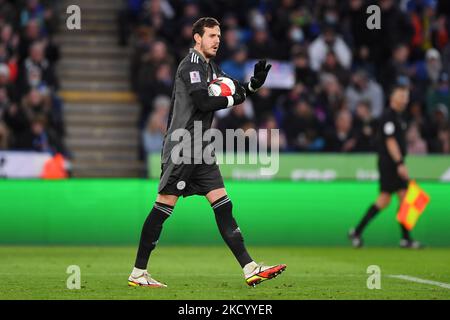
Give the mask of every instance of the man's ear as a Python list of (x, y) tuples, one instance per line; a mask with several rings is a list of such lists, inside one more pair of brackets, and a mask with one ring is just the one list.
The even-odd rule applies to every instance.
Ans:
[(195, 43), (201, 43), (201, 38), (202, 38), (199, 33), (195, 33), (197, 34), (194, 34), (194, 39)]

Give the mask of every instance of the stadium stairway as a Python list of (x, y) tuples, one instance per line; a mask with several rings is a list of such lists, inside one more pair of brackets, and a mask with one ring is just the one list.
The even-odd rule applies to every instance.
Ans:
[[(117, 37), (117, 13), (122, 2), (121, 0), (78, 0), (77, 3), (81, 10), (81, 30), (68, 30), (66, 26), (66, 18), (61, 19), (59, 32), (54, 41), (60, 46), (61, 56), (57, 71), (61, 84), (60, 94), (64, 101), (64, 115), (66, 126), (66, 144), (73, 156), (73, 177), (142, 177), (145, 173), (145, 163), (139, 160), (138, 152), (139, 144), (139, 132), (137, 128), (139, 109), (136, 99), (129, 87), (129, 64), (130, 48), (119, 47)], [(61, 17), (67, 17), (66, 8), (74, 1), (64, 0), (60, 5)]]

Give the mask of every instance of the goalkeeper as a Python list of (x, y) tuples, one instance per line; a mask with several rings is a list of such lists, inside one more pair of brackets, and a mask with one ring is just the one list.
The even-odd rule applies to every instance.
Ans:
[[(260, 60), (255, 66), (254, 74), (250, 81), (243, 86), (235, 81), (236, 91), (232, 96), (222, 97), (209, 96), (207, 91), (209, 82), (216, 78), (224, 75), (220, 68), (212, 60), (216, 55), (220, 41), (220, 24), (215, 18), (202, 18), (194, 23), (192, 33), (195, 45), (181, 62), (176, 73), (167, 132), (164, 140), (162, 154), (162, 171), (156, 201), (143, 226), (134, 268), (128, 279), (128, 285), (133, 286), (166, 287), (166, 285), (152, 278), (147, 269), (150, 254), (154, 250), (160, 236), (164, 222), (171, 216), (179, 196), (201, 195), (206, 197), (214, 212), (217, 225), (222, 237), (243, 269), (244, 277), (248, 285), (252, 286), (276, 276), (286, 269), (285, 265), (266, 266), (255, 263), (246, 250), (241, 232), (232, 213), (233, 205), (226, 192), (219, 168), (215, 161), (211, 164), (204, 163), (203, 151), (211, 147), (211, 142), (203, 142), (203, 132), (211, 127), (214, 111), (241, 104), (247, 96), (259, 89), (264, 83), (271, 66)], [(181, 164), (173, 160), (173, 155), (181, 145), (181, 150), (193, 150), (190, 156), (178, 155), (185, 160)], [(179, 129), (187, 130), (192, 138), (180, 142), (173, 138)], [(202, 137), (194, 136), (194, 122), (202, 122)], [(201, 143), (202, 148), (194, 148), (192, 143)]]

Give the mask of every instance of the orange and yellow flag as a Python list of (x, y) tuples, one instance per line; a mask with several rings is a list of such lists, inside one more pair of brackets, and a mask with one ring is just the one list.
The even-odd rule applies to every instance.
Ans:
[(430, 196), (424, 192), (413, 179), (409, 183), (406, 195), (402, 203), (399, 211), (397, 215), (397, 219), (406, 229), (411, 230), (416, 224), (418, 219), (425, 209), (430, 200)]

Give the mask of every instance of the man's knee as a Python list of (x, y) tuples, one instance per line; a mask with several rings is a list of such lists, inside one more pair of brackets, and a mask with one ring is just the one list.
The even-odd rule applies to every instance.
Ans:
[(383, 192), (384, 193), (381, 193), (376, 202), (377, 207), (381, 210), (382, 209), (386, 208), (390, 203), (391, 199), (391, 195)]
[(172, 206), (173, 207), (175, 206), (178, 199), (178, 196), (172, 195), (158, 194), (157, 197), (156, 202), (157, 202)]
[(220, 188), (211, 191), (206, 194), (206, 198), (207, 198), (210, 204), (212, 204), (216, 202), (218, 200), (226, 196), (227, 196), (227, 194), (225, 188)]

